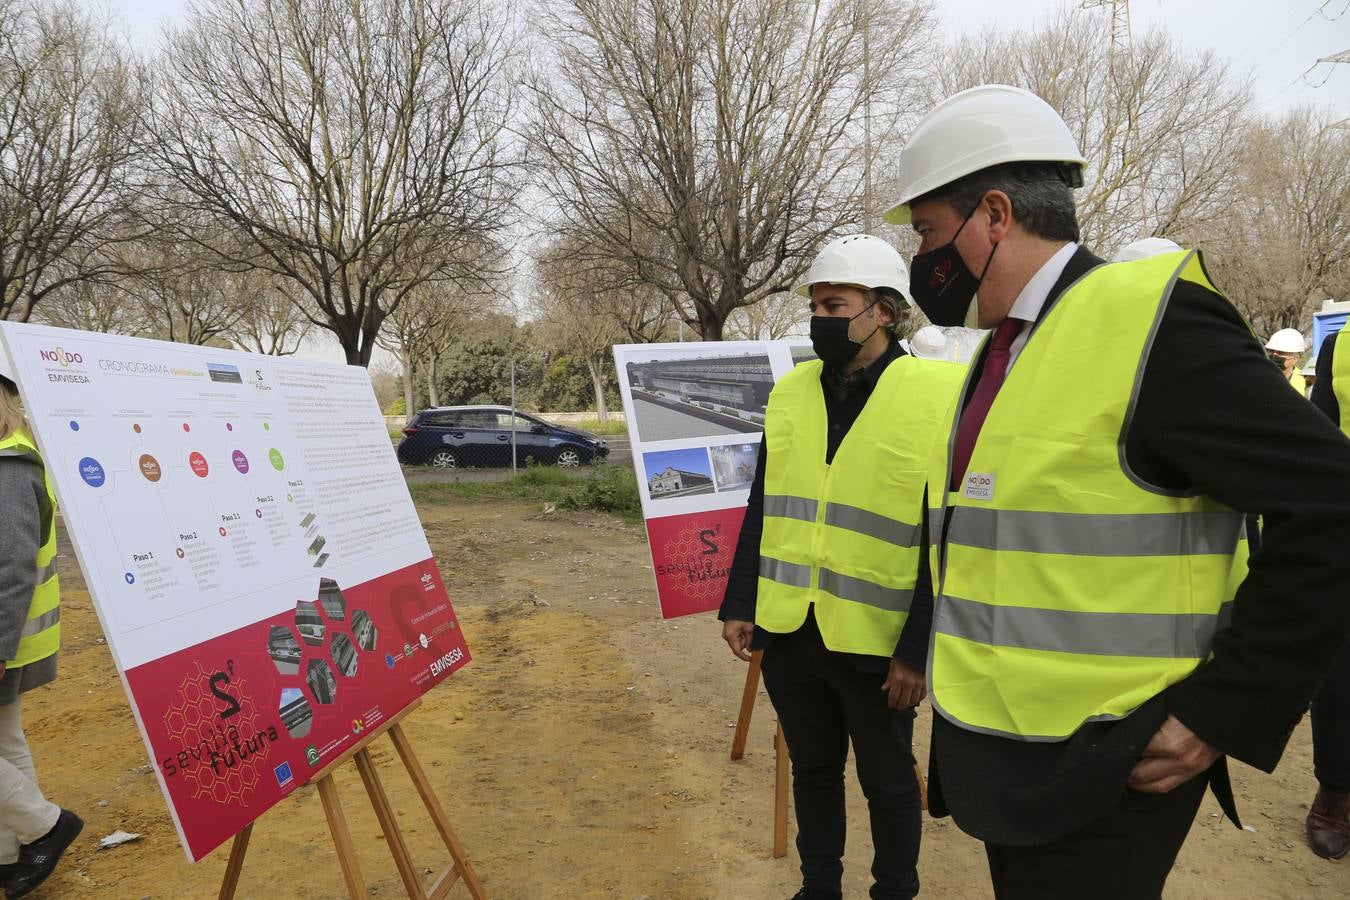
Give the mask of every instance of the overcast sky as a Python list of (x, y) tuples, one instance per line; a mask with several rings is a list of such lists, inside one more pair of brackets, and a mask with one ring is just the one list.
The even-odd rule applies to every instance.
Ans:
[[(1350, 115), (1350, 64), (1312, 66), (1321, 58), (1350, 49), (1350, 0), (1134, 0), (1130, 4), (1133, 30), (1139, 34), (1155, 26), (1166, 26), (1179, 40), (1199, 48), (1210, 47), (1233, 64), (1235, 72), (1253, 74), (1257, 96), (1265, 112), (1278, 111), (1294, 103), (1314, 102), (1335, 107), (1342, 115)], [(953, 29), (977, 29), (987, 26), (1026, 27), (1064, 5), (1066, 0), (938, 0), (936, 8), (946, 26)], [(138, 46), (147, 51), (155, 45), (161, 25), (179, 23), (185, 15), (188, 0), (108, 0), (113, 10), (122, 17)]]
[[(1230, 62), (1236, 75), (1252, 75), (1259, 111), (1275, 114), (1297, 103), (1313, 103), (1333, 108), (1341, 117), (1350, 117), (1350, 64), (1316, 64), (1319, 58), (1350, 50), (1350, 0), (1132, 0), (1130, 7), (1133, 32), (1138, 35), (1156, 26), (1167, 28), (1178, 40), (1197, 49), (1210, 48)], [(1025, 28), (1073, 1), (1059, 0), (937, 0), (936, 9), (947, 30), (978, 30), (987, 26)], [(182, 23), (189, 0), (106, 0), (142, 52), (152, 52), (163, 26)], [(301, 353), (332, 358), (336, 351), (312, 353)]]

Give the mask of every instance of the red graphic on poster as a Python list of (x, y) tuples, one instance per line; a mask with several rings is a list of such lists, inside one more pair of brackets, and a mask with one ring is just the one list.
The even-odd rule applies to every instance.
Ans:
[(710, 511), (648, 519), (646, 523), (662, 615), (665, 619), (718, 609), (721, 603), (745, 512), (745, 506)]
[(131, 669), (125, 672), (161, 780), (193, 860), (202, 858), (309, 779), (311, 775), (350, 747), (363, 732), (392, 716), (468, 662), (469, 652), (433, 559), (429, 559), (362, 584), (346, 586), (318, 575), (293, 609)]

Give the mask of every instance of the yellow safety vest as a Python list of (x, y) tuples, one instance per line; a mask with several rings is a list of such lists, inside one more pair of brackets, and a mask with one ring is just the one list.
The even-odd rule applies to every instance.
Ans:
[(812, 604), (823, 641), (833, 651), (891, 657), (908, 613), (919, 564), (924, 488), (931, 454), (940, 440), (942, 417), (963, 380), (964, 366), (903, 356), (890, 363), (829, 465), (825, 462), (828, 426), (819, 359), (799, 365), (776, 384), (768, 401), (765, 429), (767, 460), (756, 624), (774, 633), (790, 633), (801, 627)]
[[(59, 609), (59, 587), (56, 566), (56, 529), (55, 525), (56, 497), (51, 481), (44, 466), (44, 476), (48, 505), (45, 515), (48, 524), (45, 537), (37, 552), (36, 565), (36, 584), (15, 658), (6, 662), (8, 669), (33, 663), (55, 654), (59, 650), (60, 636)], [(0, 456), (30, 457), (41, 464), (41, 456), (32, 438), (22, 431), (16, 431), (0, 440)]]
[(1123, 446), (1145, 361), (1177, 278), (1214, 290), (1198, 254), (1184, 252), (1097, 267), (1073, 285), (1035, 328), (988, 412), (959, 490), (948, 490), (958, 401), (945, 418), (949, 441), (932, 466), (930, 513), (936, 602), (928, 678), (935, 710), (967, 730), (1032, 741), (1061, 741), (1089, 721), (1121, 718), (1187, 675), (1209, 656), (1214, 634), (1226, 624), (1232, 600), (1246, 570), (1244, 516), (1204, 496), (1179, 496), (1146, 484), (1129, 469)]
[(1332, 359), (1331, 388), (1338, 403), (1339, 409), (1340, 426), (1343, 432), (1350, 436), (1350, 339), (1346, 336), (1350, 332), (1350, 328), (1343, 328), (1337, 335)]
[(1296, 370), (1289, 376), (1288, 381), (1293, 389), (1294, 389), (1302, 396), (1306, 398), (1307, 394), (1306, 380), (1301, 373)]

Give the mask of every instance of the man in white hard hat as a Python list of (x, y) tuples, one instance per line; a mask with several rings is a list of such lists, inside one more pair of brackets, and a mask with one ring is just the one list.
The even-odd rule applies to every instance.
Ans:
[(1299, 372), (1298, 363), (1306, 350), (1306, 343), (1301, 332), (1293, 328), (1283, 328), (1272, 334), (1265, 347), (1270, 359), (1277, 365), (1290, 385), (1302, 396), (1306, 396), (1306, 384), (1303, 375)]
[(1125, 262), (1152, 257), (1158, 255), (1178, 252), (1182, 250), (1181, 246), (1170, 240), (1160, 237), (1147, 237), (1132, 242), (1122, 247), (1112, 258), (1112, 262)]
[(927, 457), (939, 434), (939, 422), (961, 382), (962, 366), (917, 359), (903, 352), (892, 331), (907, 303), (908, 277), (898, 252), (879, 237), (857, 235), (836, 239), (821, 251), (795, 290), (810, 302), (812, 344), (819, 360), (801, 363), (777, 382), (770, 396), (757, 470), (719, 616), (727, 644), (744, 661), (761, 648), (764, 683), (781, 721), (791, 759), (802, 882), (797, 898), (840, 898), (845, 834), (844, 770), (851, 741), (859, 782), (868, 801), (873, 847), (872, 898), (907, 898), (917, 895), (921, 800), (911, 750), (914, 708), (922, 696), (925, 628), (912, 629), (917, 645), (900, 645), (920, 564)]
[[(1176, 252), (1108, 265), (1080, 245), (1073, 193), (1087, 164), (1062, 118), (1038, 96), (1010, 86), (987, 85), (950, 96), (919, 122), (899, 158), (900, 197), (888, 220), (912, 225), (922, 242), (911, 264), (911, 296), (936, 325), (973, 322), (992, 331), (973, 363), (929, 472), (931, 579), (918, 578), (910, 622), (935, 603), (926, 684), (934, 709), (929, 807), (985, 842), (995, 893), (1001, 898), (1158, 898), (1208, 784), (1237, 823), (1224, 754), (1269, 771), (1349, 631), (1350, 442), (1285, 386), (1238, 312), (1210, 282), (1197, 253)], [(1265, 515), (1264, 543), (1248, 572), (1243, 510)]]

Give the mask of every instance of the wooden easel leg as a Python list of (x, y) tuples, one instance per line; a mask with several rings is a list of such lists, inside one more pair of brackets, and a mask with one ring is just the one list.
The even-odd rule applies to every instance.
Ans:
[(928, 795), (926, 781), (924, 774), (917, 760), (915, 763), (915, 773), (919, 788), (921, 801), (921, 811), (928, 811)]
[(787, 852), (788, 826), (788, 806), (790, 775), (790, 766), (788, 750), (781, 723), (777, 725), (774, 741), (775, 749), (775, 792), (773, 854), (774, 858), (784, 857)]
[(363, 749), (355, 754), (354, 760), (360, 774), (404, 886), (410, 900), (426, 900), (426, 896), (415, 868), (392, 807), (367, 749)]
[(352, 839), (332, 776), (329, 774), (317, 780), (317, 785), (349, 895), (354, 900), (363, 900), (369, 895), (360, 870)]
[(400, 723), (390, 728), (389, 734), (422, 799), (454, 861), (454, 865), (433, 887), (430, 893), (431, 898), (445, 897), (457, 877), (462, 877), (474, 900), (487, 900), (487, 894), (452, 828), (448, 818)]
[(253, 826), (251, 822), (235, 835), (224, 874), (220, 891), (218, 896), (220, 900), (233, 900), (239, 879), (250, 838)]
[(763, 651), (754, 651), (748, 668), (739, 712), (735, 728), (730, 758), (734, 761), (743, 757), (747, 740), (748, 730), (752, 716), (755, 698), (757, 693), (760, 679)]

